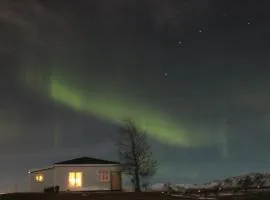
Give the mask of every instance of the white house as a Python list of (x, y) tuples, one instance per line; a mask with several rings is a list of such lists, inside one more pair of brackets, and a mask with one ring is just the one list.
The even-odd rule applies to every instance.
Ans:
[(82, 157), (74, 159), (55, 163), (50, 166), (42, 168), (29, 171), (30, 179), (30, 192), (44, 192), (45, 187), (46, 188), (58, 186), (60, 191), (75, 191), (98, 190), (121, 190), (122, 188), (121, 172), (120, 163), (111, 161), (93, 158), (87, 157)]

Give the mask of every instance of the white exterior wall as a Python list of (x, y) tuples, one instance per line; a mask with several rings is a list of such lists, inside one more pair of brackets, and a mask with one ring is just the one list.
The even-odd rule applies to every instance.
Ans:
[(111, 188), (111, 182), (109, 181), (107, 182), (99, 181), (99, 178), (98, 173), (99, 169), (107, 169), (111, 171), (121, 170), (119, 165), (67, 165), (63, 165), (61, 166), (55, 166), (54, 171), (54, 176), (55, 186), (60, 186), (60, 191), (66, 191), (69, 189), (68, 186), (68, 178), (69, 172), (82, 172), (82, 190), (92, 190), (103, 189), (110, 190)]
[[(54, 173), (53, 169), (44, 169), (46, 170), (42, 170), (35, 172), (30, 173), (30, 191), (33, 192), (44, 192), (44, 188), (50, 187), (53, 186), (54, 178), (53, 180), (54, 174)], [(42, 182), (37, 182), (35, 179), (36, 175), (43, 175), (44, 181)]]

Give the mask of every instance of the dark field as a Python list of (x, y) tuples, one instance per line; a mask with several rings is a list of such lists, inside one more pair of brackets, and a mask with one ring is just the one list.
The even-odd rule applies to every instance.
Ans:
[[(87, 194), (75, 193), (61, 193), (57, 194), (35, 193), (22, 193), (6, 194), (1, 196), (1, 200), (56, 200), (160, 200), (185, 200), (196, 199), (198, 198), (194, 198), (174, 197), (165, 195), (160, 193), (154, 192), (144, 192), (140, 193), (126, 192), (119, 192), (117, 193), (92, 193), (85, 195)], [(252, 196), (232, 197), (225, 196), (223, 197), (217, 197), (218, 200), (230, 200), (234, 199), (239, 200), (270, 200), (270, 194), (257, 194)], [(215, 198), (210, 198), (213, 199)]]

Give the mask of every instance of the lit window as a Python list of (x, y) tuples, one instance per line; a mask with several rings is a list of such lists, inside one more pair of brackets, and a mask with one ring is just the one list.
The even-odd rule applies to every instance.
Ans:
[(77, 188), (82, 186), (82, 172), (69, 172), (69, 176), (68, 179), (69, 183), (69, 187), (73, 188)]
[(43, 182), (44, 178), (43, 179), (43, 175), (36, 175), (35, 178), (36, 181), (39, 182)]
[(110, 173), (108, 169), (100, 169), (98, 174), (99, 178), (99, 181), (106, 181), (104, 182), (110, 181)]

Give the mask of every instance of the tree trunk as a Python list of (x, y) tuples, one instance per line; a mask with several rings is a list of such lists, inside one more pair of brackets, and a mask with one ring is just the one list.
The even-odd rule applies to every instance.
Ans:
[(134, 139), (133, 135), (129, 135), (131, 136), (132, 150), (132, 155), (133, 153), (135, 167), (134, 172), (134, 178), (133, 176), (135, 183), (135, 192), (139, 192), (141, 191), (140, 188), (140, 183), (139, 170), (139, 166), (137, 158), (135, 145), (134, 140)]
[(135, 191), (137, 192), (141, 192), (140, 185), (140, 179), (138, 171), (138, 167), (136, 167), (135, 170), (135, 178), (134, 176), (135, 180)]

